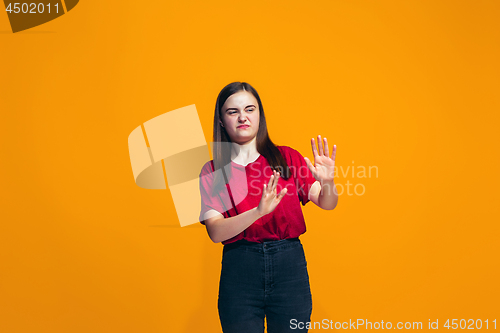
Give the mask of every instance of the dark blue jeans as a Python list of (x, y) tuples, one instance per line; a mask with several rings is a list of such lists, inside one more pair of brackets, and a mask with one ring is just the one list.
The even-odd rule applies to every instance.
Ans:
[(267, 322), (267, 332), (271, 333), (292, 332), (307, 332), (307, 329), (300, 330), (290, 323), (309, 322), (312, 310), (312, 299), (305, 256), (301, 241), (297, 238), (259, 243), (240, 241), (224, 246), (219, 290), (218, 307), (221, 324), (224, 333), (264, 333), (264, 317)]

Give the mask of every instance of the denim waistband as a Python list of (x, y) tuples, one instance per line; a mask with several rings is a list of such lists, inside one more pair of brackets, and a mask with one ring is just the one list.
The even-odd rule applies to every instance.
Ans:
[(223, 252), (238, 248), (246, 250), (244, 251), (267, 252), (271, 251), (273, 252), (292, 247), (298, 246), (302, 245), (300, 240), (297, 236), (296, 238), (290, 238), (279, 240), (269, 241), (265, 241), (261, 243), (254, 242), (250, 242), (246, 240), (242, 239), (232, 243), (224, 245)]

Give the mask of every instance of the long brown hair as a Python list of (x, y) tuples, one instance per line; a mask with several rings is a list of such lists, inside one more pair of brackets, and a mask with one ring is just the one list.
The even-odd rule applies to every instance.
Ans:
[[(232, 95), (240, 91), (245, 91), (249, 92), (256, 98), (259, 108), (259, 128), (256, 137), (256, 148), (258, 152), (266, 158), (272, 169), (280, 172), (280, 176), (287, 180), (291, 175), (289, 168), (284, 158), (276, 146), (269, 137), (264, 110), (258, 93), (251, 85), (245, 82), (232, 82), (224, 87), (220, 92), (217, 98), (214, 116), (213, 131), (213, 159), (215, 171), (224, 169), (229, 180), (231, 168), (223, 168), (231, 163), (231, 144), (216, 144), (220, 142), (232, 142), (224, 127), (221, 126), (221, 113), (222, 107), (228, 98)], [(226, 183), (220, 172), (215, 172), (214, 187), (213, 191), (218, 191)]]

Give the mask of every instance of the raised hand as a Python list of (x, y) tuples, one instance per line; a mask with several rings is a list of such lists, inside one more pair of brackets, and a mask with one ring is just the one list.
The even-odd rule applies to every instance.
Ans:
[(287, 187), (283, 188), (278, 196), (276, 192), (276, 187), (278, 183), (280, 173), (274, 170), (273, 169), (273, 174), (270, 179), (268, 185), (264, 184), (262, 197), (258, 206), (257, 210), (260, 216), (263, 216), (273, 211), (287, 192)]
[(313, 174), (314, 178), (322, 183), (326, 182), (333, 181), (334, 177), (334, 171), (336, 152), (336, 145), (333, 146), (331, 157), (329, 157), (329, 152), (328, 143), (326, 138), (324, 138), (324, 148), (322, 142), (321, 137), (322, 136), (318, 135), (318, 140), (319, 154), (318, 152), (314, 138), (311, 139), (312, 149), (314, 157), (314, 166), (311, 162), (306, 156), (304, 158), (308, 167)]

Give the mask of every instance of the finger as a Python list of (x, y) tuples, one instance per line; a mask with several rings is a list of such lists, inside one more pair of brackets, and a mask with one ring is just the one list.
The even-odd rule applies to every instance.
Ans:
[(307, 165), (311, 172), (313, 172), (314, 167), (311, 162), (307, 157), (304, 157), (304, 159), (306, 163), (306, 165)]
[(329, 153), (329, 149), (328, 144), (326, 136), (323, 140), (324, 140), (324, 146), (325, 148), (324, 155), (328, 157)]
[(320, 156), (324, 155), (323, 149), (323, 145), (321, 137), (321, 135), (318, 135), (318, 142), (319, 154)]
[(273, 181), (274, 179), (274, 171), (272, 176), (271, 174), (271, 176), (267, 185), (267, 188), (272, 188)]
[(319, 154), (318, 153), (316, 147), (315, 141), (313, 137), (311, 140), (312, 149), (314, 158), (315, 157)]
[(274, 188), (275, 190), (276, 184), (275, 186), (276, 180), (276, 178), (278, 178), (276, 174), (276, 170), (273, 170), (273, 177), (270, 185), (269, 186), (269, 193), (275, 193)]
[(281, 199), (285, 196), (287, 192), (287, 188), (285, 186), (285, 189), (284, 187), (280, 193), (277, 198), (278, 200), (278, 202), (282, 200)]
[(276, 174), (275, 180), (273, 184), (273, 193), (276, 193), (276, 188), (280, 177), (278, 176), (280, 175), (278, 171)]
[(337, 145), (334, 145), (332, 151), (331, 159), (335, 161), (336, 155), (336, 149), (337, 151), (336, 146)]

